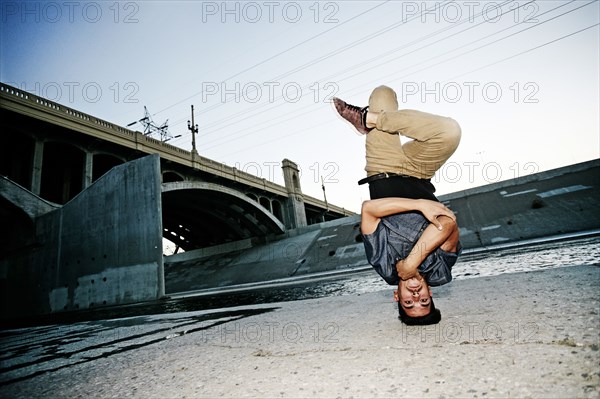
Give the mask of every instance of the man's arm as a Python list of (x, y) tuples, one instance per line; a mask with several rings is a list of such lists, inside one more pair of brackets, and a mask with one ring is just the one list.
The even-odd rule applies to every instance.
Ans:
[(452, 252), (456, 251), (459, 239), (459, 231), (455, 220), (443, 215), (439, 219), (443, 227), (441, 230), (432, 224), (427, 227), (407, 257), (396, 264), (396, 268), (399, 276), (402, 280), (406, 280), (416, 275), (418, 266), (422, 263), (429, 254), (439, 247), (446, 251)]
[(410, 211), (419, 211), (439, 230), (443, 230), (443, 225), (437, 217), (445, 216), (455, 222), (455, 216), (449, 209), (439, 202), (435, 201), (420, 199), (394, 198), (381, 198), (379, 199), (363, 201), (361, 212), (361, 231), (364, 235), (373, 233), (382, 217)]

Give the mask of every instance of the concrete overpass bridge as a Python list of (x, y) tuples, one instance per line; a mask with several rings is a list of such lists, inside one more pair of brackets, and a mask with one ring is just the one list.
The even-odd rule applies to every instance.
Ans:
[(295, 228), (348, 216), (354, 213), (302, 193), (297, 167), (292, 161), (283, 160), (281, 164), (285, 182), (282, 186), (204, 157), (145, 135), (83, 113), (4, 84), (0, 84), (0, 115), (3, 127), (3, 144), (0, 150), (0, 173), (47, 201), (61, 205), (66, 203), (115, 166), (151, 154), (159, 154), (160, 161), (163, 203), (162, 209), (164, 236), (185, 250), (197, 249), (243, 239), (283, 233), (286, 229)]
[[(162, 239), (167, 239), (186, 251), (226, 252), (240, 242), (255, 245), (269, 242), (285, 236), (288, 231), (349, 216), (354, 213), (302, 193), (297, 164), (285, 158), (280, 164), (286, 185), (282, 186), (161, 141), (7, 85), (0, 83), (0, 117), (2, 121), (3, 144), (0, 148), (0, 216), (3, 226), (0, 238), (0, 284), (3, 306), (27, 292), (30, 303), (22, 306), (23, 313), (42, 313), (152, 300), (164, 296), (164, 279)], [(129, 278), (147, 282), (137, 285), (128, 283)]]

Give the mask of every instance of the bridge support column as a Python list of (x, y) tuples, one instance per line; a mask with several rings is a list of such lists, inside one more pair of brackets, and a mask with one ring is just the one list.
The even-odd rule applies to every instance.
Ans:
[(85, 156), (84, 164), (83, 185), (82, 184), (83, 188), (84, 189), (88, 187), (92, 184), (93, 176), (93, 154), (89, 152), (86, 151)]
[(286, 211), (285, 224), (287, 228), (299, 228), (307, 225), (307, 221), (303, 195), (302, 192), (299, 177), (299, 170), (297, 165), (293, 162), (285, 158), (282, 162), (282, 167), (285, 185), (288, 193), (288, 197), (286, 205)]
[(36, 140), (34, 145), (33, 160), (31, 182), (31, 192), (39, 196), (41, 191), (41, 186), (42, 168), (43, 162), (44, 142)]

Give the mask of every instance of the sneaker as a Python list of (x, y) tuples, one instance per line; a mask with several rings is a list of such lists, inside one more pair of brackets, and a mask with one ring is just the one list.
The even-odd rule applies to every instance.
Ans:
[(338, 98), (334, 97), (333, 100), (336, 109), (340, 116), (350, 123), (355, 128), (362, 134), (366, 134), (373, 130), (366, 127), (366, 117), (368, 106), (362, 108), (352, 105), (348, 104), (342, 100)]

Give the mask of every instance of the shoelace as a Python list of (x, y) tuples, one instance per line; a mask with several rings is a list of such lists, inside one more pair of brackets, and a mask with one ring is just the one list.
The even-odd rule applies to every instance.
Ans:
[(368, 111), (368, 106), (362, 107), (363, 108), (350, 104), (346, 103), (346, 106), (352, 110), (353, 111), (359, 112), (361, 116), (361, 120), (362, 126), (366, 128), (366, 115)]

